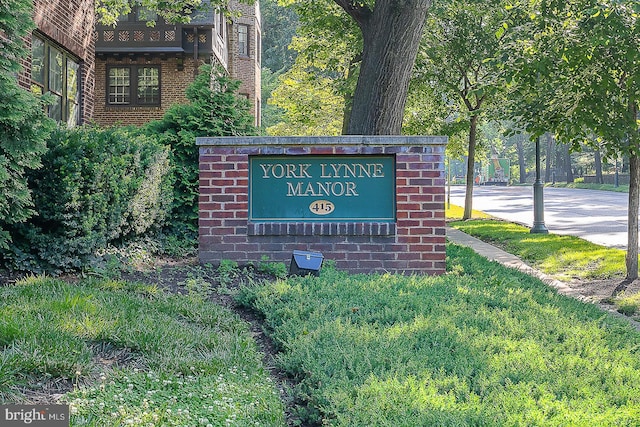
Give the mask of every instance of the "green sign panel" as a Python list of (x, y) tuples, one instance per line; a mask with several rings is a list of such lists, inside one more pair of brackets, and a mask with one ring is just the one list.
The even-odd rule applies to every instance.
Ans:
[(249, 158), (249, 220), (256, 221), (395, 221), (395, 158), (391, 156), (255, 156)]

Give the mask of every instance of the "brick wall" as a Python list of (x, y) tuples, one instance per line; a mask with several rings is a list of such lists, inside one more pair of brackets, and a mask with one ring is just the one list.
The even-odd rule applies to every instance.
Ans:
[[(332, 138), (328, 137), (306, 138), (293, 137), (197, 138), (200, 156), (199, 235), (199, 256), (202, 263), (217, 263), (226, 259), (244, 263), (260, 261), (262, 256), (267, 255), (272, 260), (289, 262), (293, 250), (310, 250), (322, 252), (325, 258), (334, 260), (338, 268), (361, 273), (390, 271), (404, 273), (441, 274), (445, 271), (444, 159), (445, 137), (373, 137), (351, 136)], [(396, 219), (395, 223), (361, 222), (269, 222), (251, 223), (248, 216), (249, 157), (265, 155), (394, 155), (396, 168)]]
[[(157, 57), (122, 57), (117, 58), (113, 57), (96, 58), (96, 87), (95, 96), (96, 102), (93, 121), (104, 126), (119, 124), (124, 125), (141, 125), (150, 121), (162, 118), (165, 111), (173, 104), (185, 104), (187, 101), (185, 93), (187, 87), (193, 82), (196, 70), (203, 61), (196, 62), (192, 57), (184, 58), (182, 71), (177, 69), (177, 61), (175, 57), (168, 57), (164, 59)], [(131, 65), (129, 64), (152, 65), (160, 65), (161, 102), (160, 106), (144, 107), (120, 107), (108, 106), (106, 96), (107, 80), (106, 73), (107, 65)]]
[[(236, 0), (232, 0), (229, 5), (233, 10), (239, 12), (239, 16), (235, 17), (229, 31), (229, 72), (232, 78), (242, 81), (238, 91), (241, 94), (246, 95), (250, 102), (251, 107), (250, 112), (255, 118), (254, 124), (260, 127), (261, 105), (261, 27), (259, 8), (257, 4), (249, 5)], [(238, 24), (243, 24), (248, 26), (249, 32), (248, 38), (249, 56), (243, 56), (238, 54)]]
[[(38, 31), (80, 59), (82, 80), (81, 85), (81, 106), (82, 122), (88, 122), (92, 116), (94, 105), (94, 71), (95, 43), (93, 37), (95, 20), (94, 7), (94, 0), (66, 0), (60, 1), (34, 0), (34, 20)], [(18, 77), (19, 84), (28, 89), (31, 84), (30, 68), (31, 58), (26, 58), (22, 63), (24, 68)], [(27, 47), (30, 51), (31, 41), (29, 37), (26, 41)]]

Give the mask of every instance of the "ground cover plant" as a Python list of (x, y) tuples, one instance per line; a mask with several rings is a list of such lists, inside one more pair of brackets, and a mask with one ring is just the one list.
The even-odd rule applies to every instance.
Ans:
[(548, 274), (555, 275), (563, 279), (588, 279), (623, 278), (625, 273), (625, 251), (618, 249), (600, 246), (577, 237), (553, 234), (531, 234), (529, 228), (517, 224), (496, 220), (451, 221), (449, 225), (482, 240), (495, 245), (517, 256), (530, 265)]
[(51, 278), (33, 277), (0, 288), (0, 403), (32, 401), (73, 390), (60, 400), (71, 405), (71, 426), (172, 425), (207, 426), (237, 425), (284, 426), (284, 411), (275, 387), (261, 361), (261, 357), (245, 323), (229, 310), (207, 300), (209, 287), (195, 277), (187, 279), (183, 295), (164, 291), (155, 286), (115, 280), (86, 279), (74, 284)]
[(244, 289), (238, 299), (262, 313), (272, 338), (281, 350), (279, 365), (299, 382), (294, 391), (307, 406), (301, 405), (298, 412), (309, 421), (338, 426), (366, 425), (389, 426), (462, 425), (504, 426), (509, 425), (563, 425), (582, 426), (633, 425), (640, 422), (640, 335), (623, 320), (606, 314), (596, 307), (560, 295), (537, 279), (486, 260), (467, 248), (448, 244), (448, 274), (438, 277), (390, 275), (351, 275), (324, 267), (320, 277), (291, 278)]

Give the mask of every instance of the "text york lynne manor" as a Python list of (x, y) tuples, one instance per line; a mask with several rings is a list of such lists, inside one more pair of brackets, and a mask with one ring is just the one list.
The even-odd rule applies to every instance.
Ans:
[(305, 163), (266, 163), (261, 165), (263, 179), (287, 180), (287, 197), (318, 197), (327, 196), (342, 197), (359, 196), (356, 179), (373, 179), (385, 177), (384, 165), (380, 163), (321, 163), (317, 164)]

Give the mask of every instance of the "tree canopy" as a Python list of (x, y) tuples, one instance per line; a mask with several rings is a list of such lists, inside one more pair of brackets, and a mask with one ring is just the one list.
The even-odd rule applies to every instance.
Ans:
[[(127, 14), (132, 11), (132, 4), (136, 4), (141, 7), (145, 8), (156, 13), (168, 22), (176, 22), (186, 23), (190, 21), (191, 15), (194, 11), (213, 10), (220, 10), (227, 12), (228, 0), (136, 0), (135, 2), (131, 0), (95, 0), (95, 12), (99, 22), (105, 25), (115, 25), (119, 17)], [(256, 0), (243, 0), (244, 3), (253, 4)], [(150, 26), (154, 24), (154, 21), (149, 21)]]

